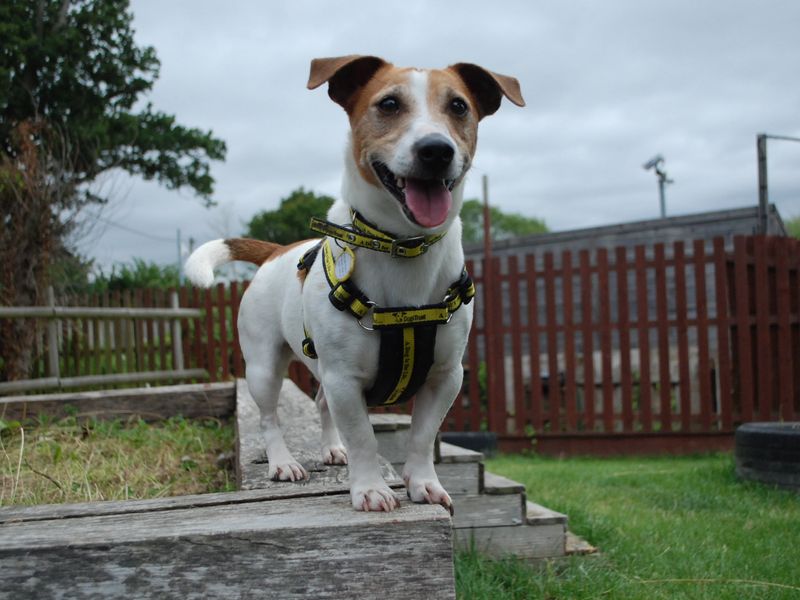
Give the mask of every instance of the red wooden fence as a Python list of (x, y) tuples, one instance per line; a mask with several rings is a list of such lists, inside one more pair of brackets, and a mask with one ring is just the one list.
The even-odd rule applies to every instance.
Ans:
[[(484, 285), (487, 264), (468, 264), (477, 288), (476, 317), (466, 353), (464, 387), (442, 427), (447, 430), (489, 430), (497, 433), (503, 448), (516, 449), (535, 446), (542, 452), (601, 452), (667, 450), (698, 450), (730, 446), (736, 424), (753, 420), (792, 420), (800, 414), (800, 241), (771, 237), (737, 237), (728, 249), (723, 239), (645, 246), (490, 259), (491, 285)], [(237, 317), (239, 302), (248, 283), (234, 282), (207, 290), (186, 287), (179, 290), (181, 306), (202, 308), (205, 317), (182, 322), (186, 368), (206, 368), (212, 381), (244, 376), (245, 365), (238, 345)], [(172, 349), (158, 323), (138, 320), (135, 324), (79, 324), (62, 338), (70, 356), (64, 375), (87, 374), (85, 369), (146, 370), (169, 364)], [(101, 305), (166, 306), (168, 293), (146, 290), (132, 294), (114, 294), (78, 301)], [(315, 386), (307, 371), (295, 363), (289, 373), (308, 393)], [(80, 340), (94, 336), (91, 353), (81, 350)], [(121, 346), (111, 342), (133, 336), (137, 343)], [(485, 315), (484, 306), (495, 307)]]

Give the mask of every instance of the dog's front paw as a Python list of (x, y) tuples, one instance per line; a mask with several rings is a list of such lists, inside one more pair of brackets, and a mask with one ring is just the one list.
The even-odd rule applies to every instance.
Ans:
[(360, 487), (356, 486), (351, 488), (351, 499), (353, 507), (357, 510), (366, 512), (371, 511), (377, 511), (390, 512), (400, 507), (399, 502), (390, 488), (385, 483), (377, 485)]
[(324, 464), (329, 465), (345, 465), (348, 463), (346, 450), (343, 445), (331, 445), (322, 447), (322, 459)]
[(295, 461), (288, 461), (283, 463), (274, 465), (270, 462), (269, 473), (269, 478), (274, 481), (291, 481), (293, 482), (308, 479), (308, 474), (304, 467), (299, 463)]
[(418, 479), (416, 480), (406, 477), (405, 481), (408, 495), (412, 502), (419, 503), (439, 504), (446, 508), (452, 516), (454, 512), (452, 501), (449, 495), (441, 485), (437, 479)]

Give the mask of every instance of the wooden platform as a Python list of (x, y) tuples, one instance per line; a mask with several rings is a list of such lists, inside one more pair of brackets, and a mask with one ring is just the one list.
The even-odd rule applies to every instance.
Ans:
[[(313, 402), (287, 380), (282, 393), (280, 415), (290, 448), (311, 473), (311, 481), (304, 483), (270, 482), (259, 442), (257, 413), (243, 381), (228, 387), (231, 398), (237, 397), (240, 412), (237, 427), (238, 475), (243, 491), (150, 500), (0, 508), (0, 597), (17, 599), (74, 598), (164, 598), (195, 599), (226, 598), (306, 598), (339, 599), (380, 597), (406, 599), (428, 597), (455, 599), (452, 526), (449, 513), (440, 506), (414, 505), (400, 493), (401, 508), (391, 513), (356, 512), (350, 504), (346, 467), (327, 467), (319, 462), (319, 422)], [(396, 487), (403, 487), (389, 461), (383, 461), (384, 476)]]
[(297, 498), (274, 497), (269, 490), (250, 491), (155, 500), (95, 503), (80, 505), (0, 509), (0, 597), (19, 599), (71, 598), (175, 598), (186, 599), (227, 598), (369, 598), (379, 594), (389, 598), (429, 598), (432, 590), (441, 598), (454, 598), (450, 519), (445, 510), (408, 504), (395, 513), (358, 513), (351, 508), (348, 494), (322, 495)]

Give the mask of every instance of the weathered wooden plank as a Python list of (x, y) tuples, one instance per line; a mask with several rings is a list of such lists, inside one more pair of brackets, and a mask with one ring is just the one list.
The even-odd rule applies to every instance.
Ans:
[(230, 358), (228, 350), (227, 317), (225, 290), (225, 283), (218, 283), (216, 287), (217, 291), (217, 316), (218, 314), (217, 324), (219, 328), (219, 339), (220, 357), (222, 372), (222, 379), (227, 380), (230, 376)]
[(776, 310), (778, 319), (777, 346), (778, 365), (777, 366), (779, 390), (778, 394), (780, 418), (785, 421), (790, 421), (794, 419), (794, 412), (793, 408), (794, 396), (793, 367), (794, 363), (792, 337), (791, 312), (791, 291), (789, 265), (789, 248), (787, 244), (777, 244), (776, 253)]
[(692, 418), (690, 371), (688, 329), (686, 270), (685, 249), (683, 241), (676, 241), (673, 246), (675, 291), (674, 289), (676, 316), (675, 314), (678, 349), (679, 399), (681, 429), (687, 432), (691, 430)]
[(438, 477), (441, 484), (452, 497), (467, 495), (476, 495), (482, 493), (482, 483), (483, 463), (440, 463), (435, 465), (435, 469)]
[(650, 366), (650, 339), (648, 290), (645, 246), (636, 246), (635, 252), (636, 294), (637, 316), (637, 340), (639, 348), (639, 363), (640, 367), (639, 382), (639, 410), (641, 426), (644, 432), (652, 432), (652, 404)]
[[(486, 418), (481, 406), (479, 372), (478, 339), (478, 330), (477, 323), (473, 323), (468, 340), (467, 354), (468, 366), (466, 375), (468, 380), (468, 394), (469, 410), (466, 416), (468, 422), (457, 423), (457, 428), (475, 431), (480, 430), (481, 419)], [(475, 273), (473, 261), (467, 261), (467, 268), (469, 273)], [(456, 410), (454, 415), (458, 418), (460, 411)]]
[(526, 524), (531, 525), (555, 524), (559, 523), (565, 525), (569, 522), (567, 516), (561, 513), (552, 510), (533, 502), (529, 501), (526, 504)]
[(507, 432), (505, 381), (505, 337), (502, 333), (503, 328), (504, 300), (503, 286), (500, 280), (501, 264), (499, 259), (495, 257), (490, 260), (490, 269), (491, 275), (484, 281), (485, 297), (492, 301), (484, 306), (485, 321), (487, 325), (488, 370), (489, 392), (489, 429), (501, 433)]
[(524, 493), (502, 495), (466, 495), (453, 498), (453, 506), (454, 510), (453, 523), (454, 528), (516, 526), (521, 526), (525, 521), (525, 508), (526, 498)]
[(628, 273), (627, 252), (625, 248), (616, 248), (615, 264), (617, 284), (617, 323), (619, 339), (621, 395), (623, 431), (629, 432), (633, 430), (633, 404), (630, 336), (632, 328), (629, 317), (630, 313), (628, 283)]
[[(259, 411), (247, 388), (246, 380), (239, 379), (236, 386), (237, 406), (237, 480), (239, 489), (283, 489), (287, 487), (301, 489), (303, 494), (321, 494), (349, 492), (347, 466), (324, 465), (321, 460), (321, 422), (314, 402), (289, 379), (284, 380), (278, 407), (278, 418), (287, 445), (297, 461), (303, 465), (309, 474), (310, 479), (302, 482), (271, 481), (268, 472), (269, 468), (263, 446)], [(393, 487), (402, 487), (403, 483), (390, 463), (382, 457), (380, 462), (382, 473), (388, 484)]]
[(385, 432), (403, 430), (409, 429), (411, 425), (411, 415), (406, 414), (388, 413), (369, 413), (370, 422), (375, 432)]
[(695, 240), (693, 254), (695, 289), (695, 299), (697, 322), (698, 369), (701, 425), (703, 431), (711, 430), (712, 422), (711, 416), (713, 408), (712, 404), (711, 375), (709, 353), (709, 331), (707, 294), (706, 289), (707, 283), (705, 245), (704, 240)]
[(217, 417), (231, 416), (235, 409), (235, 392), (233, 383), (214, 383), (210, 384), (191, 384), (146, 388), (94, 391), (60, 394), (46, 394), (0, 398), (0, 411), (8, 418), (18, 419), (43, 415), (54, 418), (60, 418), (74, 414), (79, 417), (90, 417), (102, 419), (124, 417), (137, 414), (147, 421), (162, 420), (179, 414), (189, 418), (208, 416)]
[[(566, 430), (571, 431), (577, 428), (576, 372), (575, 331), (573, 309), (573, 282), (572, 253), (566, 249), (562, 254), (562, 268), (563, 272), (562, 283), (562, 301), (564, 337), (565, 371), (565, 383), (564, 398), (566, 418)], [(517, 429), (524, 432), (524, 424)]]
[(484, 454), (469, 449), (460, 447), (446, 442), (440, 442), (437, 447), (436, 459), (437, 463), (453, 463), (480, 462), (484, 459)]
[(600, 320), (600, 334), (603, 404), (603, 427), (606, 432), (615, 431), (614, 398), (612, 356), (611, 302), (610, 295), (608, 252), (604, 247), (597, 250), (598, 275)]
[(723, 238), (715, 238), (713, 242), (714, 252), (714, 274), (717, 346), (719, 367), (719, 395), (721, 427), (721, 431), (731, 431), (733, 427), (731, 348), (730, 344), (728, 312), (729, 292), (726, 251)]
[(243, 377), (245, 373), (243, 359), (239, 340), (238, 319), (238, 315), (241, 298), (241, 294), (239, 290), (237, 281), (231, 281), (230, 286), (231, 312), (231, 324), (233, 335), (232, 357), (233, 373), (234, 377)]
[(560, 557), (566, 555), (566, 533), (564, 524), (548, 524), (550, 525), (463, 528), (454, 530), (454, 540), (457, 547), (464, 549), (474, 548), (480, 552), (496, 558), (516, 557), (518, 559), (525, 560)]
[(523, 359), (522, 344), (522, 335), (519, 286), (520, 278), (518, 256), (511, 256), (508, 260), (509, 286), (508, 294), (510, 302), (509, 308), (510, 314), (511, 357), (512, 363), (513, 412), (514, 430), (524, 430), (527, 420), (525, 408), (525, 399), (522, 363)]
[(561, 395), (558, 358), (559, 351), (557, 342), (558, 338), (556, 314), (557, 316), (554, 257), (552, 253), (546, 253), (544, 258), (546, 312), (546, 332), (548, 375), (548, 406), (549, 431), (560, 431)]
[(735, 370), (738, 375), (739, 387), (740, 417), (743, 422), (749, 422), (753, 420), (754, 399), (754, 386), (751, 338), (750, 284), (747, 248), (747, 239), (742, 236), (737, 236), (734, 241), (734, 287), (735, 315), (737, 323), (737, 337), (738, 363)]
[(656, 244), (654, 248), (655, 262), (656, 296), (658, 344), (659, 374), (659, 388), (660, 408), (659, 415), (661, 431), (672, 431), (671, 382), (669, 351), (669, 336), (668, 303), (666, 269), (665, 249), (663, 244)]
[(530, 371), (530, 419), (536, 431), (541, 431), (543, 424), (543, 399), (539, 357), (540, 353), (540, 344), (538, 318), (537, 276), (534, 255), (527, 255), (525, 261), (525, 271), (528, 301), (528, 327)]
[(391, 513), (353, 512), (346, 496), (338, 495), (299, 499), (252, 502), (231, 505), (7, 524), (2, 527), (3, 542), (0, 546), (0, 589), (11, 598), (244, 598), (372, 598), (377, 591), (389, 598), (428, 598), (433, 589), (437, 598), (454, 598), (450, 518), (442, 506), (414, 505), (404, 501), (400, 509)]
[(771, 344), (770, 284), (767, 245), (767, 238), (763, 236), (757, 236), (753, 238), (754, 248), (754, 258), (755, 312), (756, 320), (755, 335), (756, 401), (758, 405), (758, 418), (763, 421), (772, 421), (773, 407), (773, 375), (772, 371), (773, 359)]
[(504, 495), (517, 494), (525, 492), (525, 486), (520, 483), (490, 472), (485, 470), (484, 475), (484, 493), (490, 495)]
[(583, 370), (584, 418), (586, 431), (593, 431), (595, 427), (595, 404), (594, 389), (595, 385), (594, 370), (594, 335), (592, 305), (592, 280), (590, 270), (590, 256), (588, 250), (582, 249), (579, 254), (580, 283), (581, 293), (581, 323), (583, 354)]

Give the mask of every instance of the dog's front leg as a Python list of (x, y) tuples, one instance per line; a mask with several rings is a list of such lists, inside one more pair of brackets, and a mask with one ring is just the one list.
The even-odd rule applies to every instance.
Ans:
[(323, 377), (325, 393), (334, 421), (347, 449), (347, 457), (352, 506), (357, 510), (390, 512), (400, 506), (394, 494), (382, 477), (377, 456), (377, 442), (370, 422), (360, 383), (353, 381), (347, 381), (342, 378), (331, 379)]
[(461, 386), (463, 378), (463, 369), (460, 363), (447, 370), (429, 374), (428, 381), (415, 397), (407, 457), (403, 472), (403, 477), (409, 497), (413, 502), (422, 503), (441, 504), (453, 514), (452, 500), (440, 483), (434, 468), (434, 444), (437, 433), (445, 416), (457, 394)]

